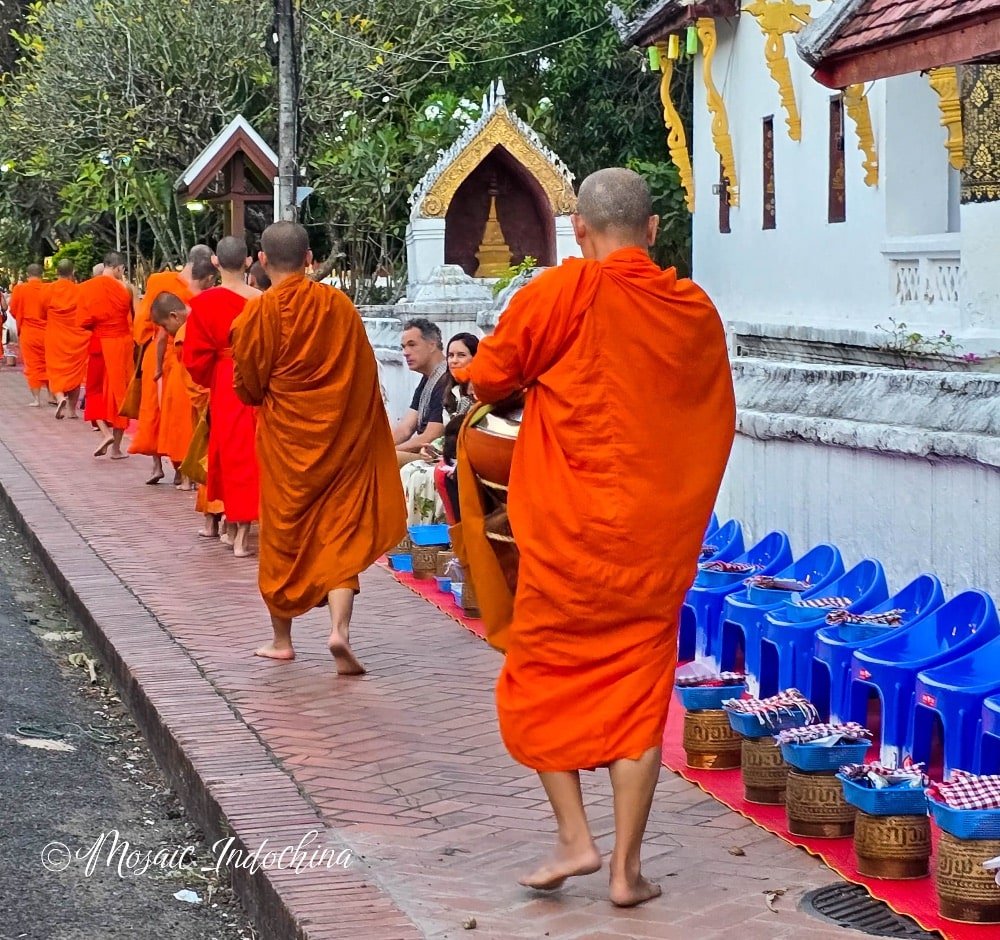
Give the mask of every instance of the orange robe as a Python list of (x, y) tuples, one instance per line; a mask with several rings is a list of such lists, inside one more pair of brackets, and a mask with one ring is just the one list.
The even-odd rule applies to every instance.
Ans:
[(40, 278), (32, 278), (27, 281), (14, 287), (11, 295), (10, 308), (17, 326), (19, 346), (24, 365), (25, 377), (30, 389), (38, 389), (45, 385), (47, 380), (45, 353), (45, 339), (46, 323), (45, 300), (48, 287)]
[(163, 363), (162, 395), (160, 401), (159, 427), (157, 453), (167, 457), (173, 464), (178, 465), (184, 460), (190, 446), (195, 426), (194, 410), (187, 389), (186, 372), (180, 358), (179, 349), (183, 341), (183, 326), (176, 337), (168, 337)]
[[(526, 404), (511, 471), (508, 512), (520, 556), (519, 579), (497, 698), (501, 732), (509, 751), (520, 762), (541, 772), (587, 769), (638, 756), (661, 743), (675, 671), (679, 609), (696, 570), (703, 534), (715, 502), (734, 437), (735, 401), (723, 325), (712, 303), (698, 286), (658, 267), (640, 249), (624, 249), (599, 262), (575, 259), (541, 275), (518, 292), (468, 368), (455, 377), (472, 381), (478, 397), (489, 404), (525, 388)], [(469, 524), (462, 484), (462, 529)]]
[(392, 436), (381, 395), (375, 357), (356, 308), (342, 292), (295, 274), (250, 302), (233, 324), (231, 341), (235, 363), (235, 389), (243, 403), (260, 406), (257, 418), (257, 454), (261, 473), (259, 577), (260, 590), (272, 615), (293, 618), (325, 603), (330, 590), (354, 585), (358, 574), (404, 537), (406, 512)]
[[(192, 296), (190, 288), (177, 272), (163, 272), (150, 275), (146, 285), (146, 291), (137, 309), (133, 329), (134, 342), (144, 350), (141, 363), (142, 375), (141, 381), (142, 391), (137, 427), (128, 452), (150, 456), (159, 456), (161, 412), (160, 384), (156, 378), (156, 339), (160, 331), (150, 316), (152, 304), (159, 294), (168, 291), (180, 297), (185, 303), (189, 303)], [(169, 362), (164, 361), (163, 386), (165, 390)]]
[[(92, 331), (88, 331), (88, 361), (85, 382), (85, 396), (84, 419), (89, 421), (107, 420), (106, 403), (104, 397), (104, 363), (100, 337)], [(77, 293), (77, 323), (80, 324), (89, 306), (92, 292), (100, 293), (103, 289), (99, 276), (90, 278), (79, 285)]]
[(89, 355), (90, 334), (79, 326), (77, 310), (80, 287), (71, 278), (60, 278), (47, 286), (45, 298), (46, 311), (45, 354), (48, 385), (51, 392), (67, 394), (78, 390), (86, 377)]
[(127, 286), (109, 275), (101, 275), (87, 283), (91, 285), (83, 294), (84, 306), (80, 312), (80, 324), (86, 329), (91, 329), (101, 344), (104, 373), (102, 392), (104, 400), (104, 419), (111, 427), (125, 430), (130, 420), (119, 415), (119, 410), (124, 401), (134, 369), (134, 343), (132, 337), (132, 294)]
[(256, 420), (254, 409), (238, 400), (233, 385), (234, 368), (229, 338), (233, 322), (246, 305), (247, 299), (225, 287), (216, 287), (200, 294), (191, 301), (192, 312), (186, 324), (186, 338), (182, 361), (195, 381), (210, 388), (209, 447), (207, 486), (209, 500), (223, 500), (227, 522), (244, 523), (256, 521), (259, 513), (259, 477), (254, 445)]
[[(202, 419), (208, 410), (210, 398), (210, 390), (195, 382), (183, 363), (184, 356), (183, 351), (186, 347), (185, 338), (191, 318), (178, 332), (175, 342), (175, 346), (180, 346), (182, 350), (181, 360), (178, 364), (178, 370), (182, 374), (186, 390), (194, 412), (196, 426)], [(221, 515), (225, 509), (221, 500), (214, 500), (209, 498), (208, 489), (205, 484), (198, 484), (195, 511), (201, 514)]]

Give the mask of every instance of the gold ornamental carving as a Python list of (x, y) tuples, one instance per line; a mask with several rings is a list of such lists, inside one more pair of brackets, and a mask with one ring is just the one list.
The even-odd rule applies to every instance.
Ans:
[(502, 147), (535, 179), (545, 193), (554, 215), (567, 215), (575, 211), (576, 201), (572, 188), (550, 162), (529, 143), (513, 122), (506, 107), (501, 105), (480, 131), (435, 181), (420, 204), (420, 216), (427, 218), (439, 218), (445, 215), (459, 187), (496, 147)]
[(732, 730), (726, 712), (720, 709), (687, 711), (684, 718), (683, 745), (689, 767), (701, 769), (734, 769), (740, 766), (742, 741), (741, 737)]
[(735, 159), (725, 103), (714, 82), (712, 71), (712, 67), (717, 45), (717, 33), (714, 19), (706, 17), (697, 20), (696, 27), (703, 49), (703, 80), (706, 93), (708, 109), (712, 117), (711, 130), (714, 147), (722, 162), (723, 172), (728, 184), (729, 205), (735, 207), (739, 207), (739, 188), (735, 164)]
[(928, 73), (930, 85), (938, 96), (941, 113), (941, 124), (948, 132), (946, 144), (951, 166), (957, 170), (963, 169), (965, 163), (964, 152), (964, 136), (958, 70), (953, 66), (931, 69)]
[(1000, 840), (968, 840), (960, 839), (942, 831), (938, 845), (936, 879), (940, 913), (944, 918), (973, 923), (1000, 923), (1000, 887), (995, 883), (994, 873), (983, 868), (982, 862), (1000, 855)]
[(695, 199), (693, 173), (686, 137), (681, 118), (672, 100), (671, 87), (673, 72), (673, 61), (669, 58), (667, 44), (659, 44), (658, 48), (660, 53), (662, 74), (660, 92), (664, 115), (664, 121), (668, 134), (667, 142), (671, 159), (678, 170), (681, 184), (685, 192), (685, 200), (689, 212), (693, 213), (695, 208)]
[(786, 113), (786, 122), (790, 138), (795, 141), (801, 140), (801, 121), (795, 96), (790, 67), (786, 54), (785, 35), (798, 32), (811, 22), (810, 5), (803, 3), (796, 3), (791, 0), (755, 0), (743, 9), (755, 18), (766, 38), (765, 57), (768, 69), (779, 90), (780, 101)]
[(929, 873), (929, 861), (932, 849), (930, 821), (927, 815), (903, 815), (875, 816), (859, 811), (856, 816), (854, 843), (859, 873), (870, 877), (903, 880), (926, 878)]
[(869, 100), (863, 84), (854, 84), (845, 88), (843, 93), (845, 108), (854, 125), (858, 142), (858, 148), (864, 155), (863, 167), (865, 171), (865, 184), (871, 187), (877, 186), (879, 179), (879, 166), (869, 106)]

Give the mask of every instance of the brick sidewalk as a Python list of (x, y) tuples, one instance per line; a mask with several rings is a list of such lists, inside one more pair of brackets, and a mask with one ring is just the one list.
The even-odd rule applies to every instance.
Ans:
[[(644, 859), (647, 874), (664, 885), (664, 898), (634, 911), (615, 911), (606, 901), (606, 872), (585, 878), (549, 897), (518, 888), (514, 877), (548, 849), (554, 828), (535, 776), (509, 759), (497, 735), (492, 692), (499, 655), (378, 569), (365, 573), (352, 636), (370, 675), (360, 680), (337, 680), (325, 644), (327, 617), (318, 611), (296, 623), (298, 660), (284, 666), (253, 658), (252, 650), (269, 636), (266, 613), (255, 587), (255, 559), (237, 560), (221, 546), (198, 538), (193, 494), (142, 485), (150, 467), (143, 457), (115, 463), (90, 456), (98, 437), (84, 422), (55, 422), (52, 408), (30, 409), (21, 373), (0, 369), (0, 486), (58, 582), (74, 604), (186, 805), (211, 838), (231, 830), (252, 852), (264, 838), (270, 847), (294, 844), (310, 829), (325, 829), (327, 844), (348, 846), (363, 859), (348, 870), (234, 872), (234, 888), (267, 937), (360, 938), (458, 937), (467, 918), (477, 918), (476, 937), (657, 938), (767, 940), (855, 936), (795, 910), (801, 893), (836, 879), (824, 866), (733, 813), (665, 770), (655, 800)], [(599, 773), (585, 780), (586, 801), (601, 848), (609, 851), (613, 822), (607, 774)], [(765, 905), (765, 891), (785, 889), (774, 914)]]

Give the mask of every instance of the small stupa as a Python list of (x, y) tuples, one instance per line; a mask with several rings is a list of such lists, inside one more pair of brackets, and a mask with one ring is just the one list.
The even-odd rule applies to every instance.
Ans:
[(490, 209), (482, 241), (476, 254), (479, 265), (474, 275), (477, 278), (495, 278), (503, 276), (509, 269), (513, 258), (513, 254), (504, 237), (497, 213), (497, 201), (498, 191), (495, 175), (489, 188), (490, 202)]

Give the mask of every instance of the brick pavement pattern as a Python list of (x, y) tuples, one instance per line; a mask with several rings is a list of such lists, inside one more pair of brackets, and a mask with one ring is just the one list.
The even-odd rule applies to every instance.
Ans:
[[(457, 938), (470, 916), (477, 920), (476, 936), (492, 938), (656, 938), (770, 940), (861, 936), (816, 920), (795, 907), (803, 892), (837, 879), (824, 865), (762, 830), (665, 770), (656, 794), (644, 857), (646, 874), (664, 886), (663, 898), (635, 911), (616, 911), (606, 900), (606, 871), (573, 882), (551, 896), (518, 887), (515, 878), (549, 848), (555, 829), (535, 774), (511, 761), (498, 737), (492, 692), (500, 656), (377, 568), (364, 574), (352, 638), (370, 672), (364, 679), (338, 679), (324, 644), (329, 622), (321, 610), (296, 622), (297, 661), (282, 665), (254, 658), (251, 651), (269, 636), (266, 612), (257, 592), (255, 559), (238, 560), (214, 541), (197, 538), (193, 496), (166, 485), (146, 487), (147, 459), (133, 457), (120, 463), (91, 457), (97, 436), (84, 421), (53, 421), (53, 408), (26, 408), (27, 392), (19, 370), (0, 372), (0, 487), (62, 589), (74, 604), (185, 803), (208, 834), (233, 832), (244, 847), (295, 845), (309, 830), (322, 829), (324, 845), (350, 848), (360, 859), (348, 869), (234, 873), (234, 887), (267, 938)], [(610, 851), (614, 822), (607, 773), (585, 775), (586, 802), (601, 850)], [(781, 889), (777, 914), (767, 909), (765, 892)]]

